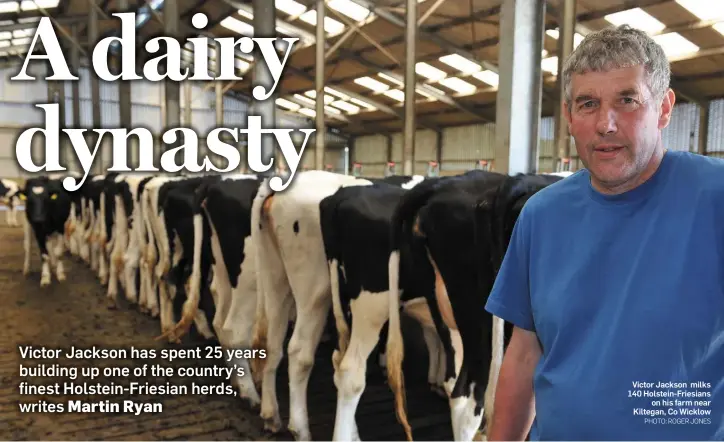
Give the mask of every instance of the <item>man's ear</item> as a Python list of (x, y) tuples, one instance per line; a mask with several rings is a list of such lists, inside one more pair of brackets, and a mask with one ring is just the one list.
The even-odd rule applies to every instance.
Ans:
[(670, 121), (676, 99), (675, 94), (673, 90), (669, 88), (665, 94), (661, 103), (661, 106), (659, 119), (659, 123), (658, 125), (659, 129), (663, 129), (667, 127)]

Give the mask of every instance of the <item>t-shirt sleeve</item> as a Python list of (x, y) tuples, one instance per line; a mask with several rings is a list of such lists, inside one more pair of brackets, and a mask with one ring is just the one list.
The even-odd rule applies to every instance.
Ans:
[(523, 329), (534, 331), (534, 324), (531, 306), (529, 280), (530, 220), (530, 212), (525, 205), (515, 224), (508, 247), (485, 308), (490, 313)]

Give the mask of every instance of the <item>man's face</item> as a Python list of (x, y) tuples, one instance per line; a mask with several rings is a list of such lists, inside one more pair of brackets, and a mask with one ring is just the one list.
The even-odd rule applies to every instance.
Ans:
[(643, 65), (633, 67), (581, 74), (573, 74), (571, 80), (571, 110), (564, 104), (564, 112), (568, 121), (570, 133), (574, 137), (579, 157), (590, 172), (595, 186), (602, 190), (616, 193), (631, 189), (649, 178), (658, 166), (660, 157), (655, 154), (660, 145), (660, 131), (668, 124), (674, 102), (673, 92), (669, 90), (662, 102), (657, 102), (646, 84), (646, 75)]

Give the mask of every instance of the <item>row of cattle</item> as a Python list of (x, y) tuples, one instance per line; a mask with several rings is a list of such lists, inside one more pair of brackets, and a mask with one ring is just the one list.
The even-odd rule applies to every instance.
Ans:
[(53, 272), (59, 281), (65, 280), (62, 257), (66, 249), (89, 264), (105, 287), (112, 307), (122, 289), (126, 299), (154, 317), (160, 316), (162, 338), (177, 343), (193, 324), (204, 338), (217, 339), (223, 348), (266, 350), (264, 357), (228, 361), (253, 375), (230, 379), (243, 399), (260, 408), (267, 430), (282, 430), (275, 385), (289, 324), (294, 328), (287, 348), (290, 389), (288, 428), (298, 440), (311, 440), (307, 409), (307, 384), (330, 310), (337, 339), (333, 357), (334, 380), (338, 393), (334, 440), (359, 440), (355, 411), (365, 386), (367, 359), (382, 338), (385, 324), (389, 328), (380, 363), (387, 368), (389, 385), (395, 393), (395, 410), (409, 440), (413, 439), (405, 413), (403, 378), (401, 368), (404, 352), (400, 319), (401, 310), (421, 323), (429, 356), (429, 385), (448, 397), (455, 440), (471, 440), (491, 414), (495, 383), (510, 329), (483, 309), (521, 207), (532, 194), (563, 178), (553, 175), (508, 175), (476, 170), (455, 176), (434, 178), (394, 176), (382, 179), (361, 178), (321, 171), (302, 171), (284, 193), (271, 192), (266, 177), (249, 175), (151, 176), (112, 173), (89, 177), (79, 191), (68, 193), (62, 187), (63, 176), (32, 178), (17, 193), (26, 206), (24, 273), (29, 273), (31, 237), (35, 236), (42, 256), (41, 286), (50, 284)]

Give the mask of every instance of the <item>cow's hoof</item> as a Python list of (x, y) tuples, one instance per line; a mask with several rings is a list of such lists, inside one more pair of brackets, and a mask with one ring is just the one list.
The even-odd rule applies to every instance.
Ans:
[(272, 433), (277, 433), (281, 432), (282, 428), (281, 420), (277, 415), (276, 417), (264, 419), (264, 430), (268, 431)]
[(289, 432), (292, 434), (295, 441), (309, 441), (313, 440), (310, 432), (299, 432), (291, 428), (289, 428)]
[(40, 283), (40, 287), (46, 287), (50, 285), (50, 279), (42, 279)]

